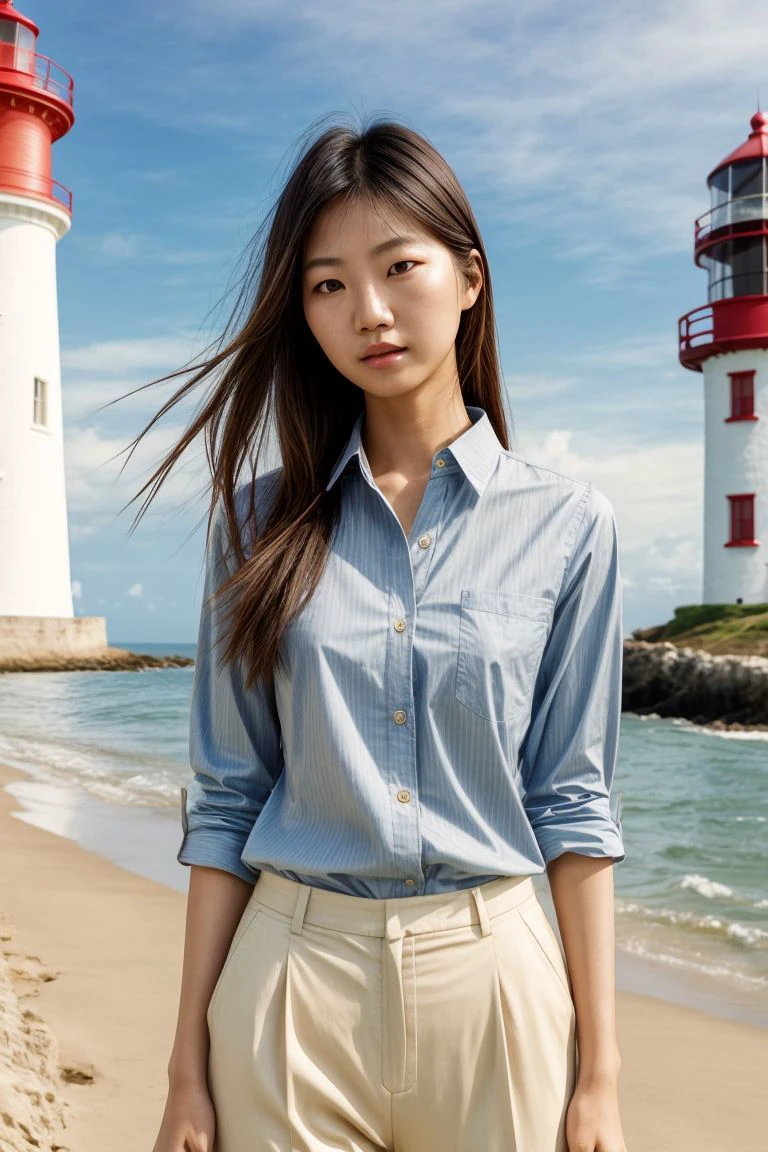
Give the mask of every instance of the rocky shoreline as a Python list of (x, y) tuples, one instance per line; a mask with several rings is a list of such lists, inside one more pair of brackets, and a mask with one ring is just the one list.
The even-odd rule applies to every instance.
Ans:
[(623, 676), (622, 709), (640, 715), (654, 714), (664, 718), (684, 718), (693, 723), (721, 729), (746, 730), (768, 730), (768, 657), (744, 654), (713, 655), (704, 650), (676, 645), (668, 641), (651, 642), (625, 638), (623, 652)]
[(116, 671), (136, 671), (152, 668), (184, 667), (194, 665), (194, 658), (178, 655), (155, 656), (148, 654), (135, 653), (122, 649), (109, 647), (98, 653), (89, 655), (70, 654), (21, 657), (0, 657), (0, 672)]

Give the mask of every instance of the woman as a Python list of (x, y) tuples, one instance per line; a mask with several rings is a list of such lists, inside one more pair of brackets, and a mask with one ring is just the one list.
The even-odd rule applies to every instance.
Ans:
[[(182, 790), (181, 863), (191, 867), (179, 1012), (164, 1115), (153, 1152), (626, 1152), (618, 1110), (612, 864), (625, 859), (620, 826), (608, 808), (620, 718), (622, 638), (616, 527), (612, 507), (594, 485), (538, 465), (508, 450), (489, 271), (477, 223), (454, 173), (424, 137), (397, 123), (375, 122), (359, 133), (338, 125), (325, 130), (300, 156), (278, 199), (245, 322), (174, 397), (173, 404), (216, 368), (221, 370), (211, 397), (150, 482), (161, 479), (200, 431), (205, 435), (213, 471), (205, 584), (192, 698), (189, 787)], [(275, 419), (282, 465), (256, 476), (257, 451), (270, 418)], [(547, 871), (565, 954), (534, 890), (532, 876)]]

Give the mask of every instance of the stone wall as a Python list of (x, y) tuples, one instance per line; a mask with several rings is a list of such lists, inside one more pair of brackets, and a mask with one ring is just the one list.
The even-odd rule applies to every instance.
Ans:
[(62, 617), (0, 616), (0, 661), (46, 657), (94, 655), (108, 648), (107, 640), (106, 617)]

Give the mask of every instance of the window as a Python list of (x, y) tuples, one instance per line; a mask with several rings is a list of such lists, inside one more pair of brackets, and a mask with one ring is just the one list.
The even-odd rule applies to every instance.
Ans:
[(749, 224), (768, 218), (768, 157), (759, 157), (737, 161), (716, 172), (709, 184), (711, 209), (709, 215), (709, 223), (712, 230), (732, 225)]
[(33, 424), (46, 426), (48, 423), (48, 383), (44, 379), (34, 377)]
[(754, 545), (758, 544), (754, 537), (755, 526), (754, 511), (755, 493), (737, 494), (726, 496), (730, 503), (730, 540), (726, 543), (726, 547), (735, 546)]
[(709, 302), (745, 295), (764, 295), (768, 286), (766, 279), (766, 270), (768, 266), (768, 250), (766, 246), (766, 237), (740, 237), (736, 236), (713, 245), (701, 258), (702, 265), (708, 272)]
[(36, 36), (32, 30), (23, 26), (19, 25), (16, 54), (16, 66), (18, 70), (30, 73), (35, 73), (35, 58)]
[(726, 422), (749, 419), (754, 420), (758, 418), (754, 410), (754, 386), (755, 370), (728, 373), (730, 380), (730, 415), (726, 418)]
[[(747, 159), (734, 162), (731, 166), (731, 198), (734, 200), (751, 197), (762, 198), (764, 174), (763, 157), (755, 159)], [(746, 218), (751, 218), (750, 211), (755, 211), (740, 205), (734, 205), (735, 210), (734, 219), (739, 219), (738, 212), (742, 207), (746, 208)]]
[(744, 238), (734, 237), (732, 262), (733, 276), (733, 296), (752, 295), (761, 295), (765, 293), (765, 241), (763, 237), (752, 237)]

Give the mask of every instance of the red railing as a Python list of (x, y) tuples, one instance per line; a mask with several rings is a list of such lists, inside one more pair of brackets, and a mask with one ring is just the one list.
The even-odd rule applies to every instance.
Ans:
[(45, 198), (56, 201), (60, 204), (71, 214), (72, 210), (72, 191), (52, 178), (31, 173), (24, 169), (0, 164), (0, 188), (26, 196)]
[(74, 82), (72, 77), (62, 68), (49, 58), (11, 44), (0, 44), (0, 71), (8, 70), (20, 73), (25, 76), (30, 84), (55, 96), (72, 107), (74, 95)]
[(681, 317), (678, 322), (679, 334), (679, 353), (681, 357), (695, 348), (711, 344), (714, 339), (714, 331), (713, 314), (711, 305), (704, 305)]

